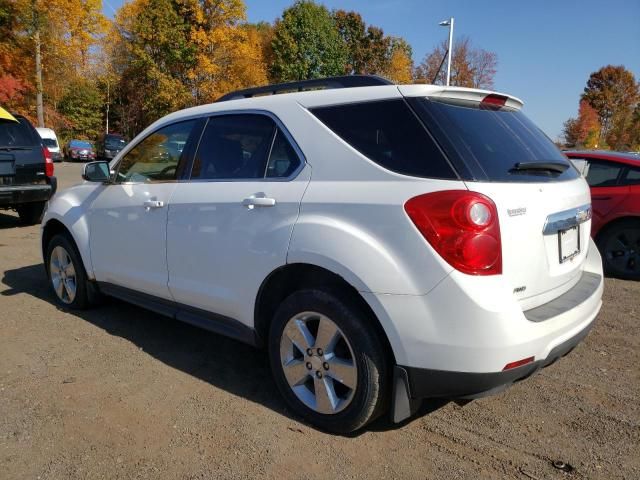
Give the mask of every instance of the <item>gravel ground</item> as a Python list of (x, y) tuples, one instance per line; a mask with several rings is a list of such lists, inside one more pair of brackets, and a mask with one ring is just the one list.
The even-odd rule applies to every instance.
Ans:
[[(189, 479), (230, 478), (508, 478), (525, 479), (640, 478), (640, 371), (639, 365), (640, 283), (606, 279), (603, 309), (591, 334), (574, 352), (530, 379), (498, 395), (459, 406), (455, 403), (427, 402), (418, 416), (399, 426), (381, 419), (354, 437), (330, 436), (302, 423), (288, 411), (275, 389), (264, 353), (225, 338), (178, 323), (115, 300), (89, 312), (67, 312), (56, 307), (46, 282), (39, 248), (39, 227), (21, 227), (13, 213), (0, 213), (0, 479), (37, 478), (174, 478)], [(62, 188), (79, 180), (80, 165), (56, 164)], [(553, 461), (562, 461), (573, 471), (569, 474), (552, 466)]]

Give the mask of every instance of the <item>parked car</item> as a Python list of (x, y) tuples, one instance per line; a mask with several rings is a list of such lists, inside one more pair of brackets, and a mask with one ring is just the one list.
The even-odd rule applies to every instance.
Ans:
[(57, 183), (54, 174), (54, 167), (51, 155), (47, 148), (42, 144), (42, 140), (33, 126), (25, 117), (14, 114), (15, 121), (8, 119), (0, 119), (0, 210), (14, 209), (24, 224), (35, 224), (39, 222), (42, 216), (46, 203), (55, 192)]
[(95, 160), (96, 158), (95, 148), (91, 142), (82, 140), (71, 140), (64, 146), (64, 156), (67, 161), (88, 161)]
[(521, 113), (522, 102), (512, 96), (472, 89), (425, 85), (396, 86), (379, 77), (349, 76), (248, 89), (223, 96), (218, 102), (173, 113), (150, 125), (121, 152), (116, 163), (94, 162), (84, 165), (84, 182), (56, 196), (42, 222), (42, 248), (50, 286), (61, 306), (85, 309), (102, 294), (118, 297), (169, 316), (266, 349), (276, 384), (292, 410), (320, 428), (336, 432), (352, 432), (387, 411), (396, 422), (413, 415), (423, 398), (474, 398), (494, 393), (532, 374), (571, 351), (588, 332), (600, 308), (603, 288), (602, 261), (589, 236), (591, 212), (588, 185), (560, 151)]
[(47, 128), (36, 128), (37, 131), (41, 138), (43, 143), (47, 148), (51, 154), (52, 159), (54, 162), (58, 162), (62, 161), (62, 154), (60, 146), (57, 137), (53, 129)]
[(593, 211), (592, 234), (603, 258), (605, 270), (608, 274), (622, 278), (640, 280), (640, 157), (632, 153), (619, 153), (608, 151), (590, 151), (570, 151), (564, 152), (572, 161), (583, 165), (583, 172), (591, 189)]
[(97, 153), (97, 158), (105, 160), (111, 160), (125, 147), (127, 142), (123, 136), (116, 134), (105, 134), (100, 137), (96, 145)]

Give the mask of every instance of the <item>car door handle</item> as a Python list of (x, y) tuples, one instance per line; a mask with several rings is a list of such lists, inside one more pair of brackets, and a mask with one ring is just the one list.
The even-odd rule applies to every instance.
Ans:
[(599, 195), (601, 196), (594, 196), (591, 198), (598, 200), (609, 200), (613, 197), (609, 196), (603, 196)]
[(146, 200), (143, 204), (144, 206), (147, 210), (152, 209), (160, 208), (164, 207), (164, 203), (163, 201), (155, 200)]
[(253, 196), (243, 199), (242, 205), (247, 207), (251, 209), (255, 207), (272, 207), (276, 205), (276, 201), (274, 198), (264, 197), (260, 197)]

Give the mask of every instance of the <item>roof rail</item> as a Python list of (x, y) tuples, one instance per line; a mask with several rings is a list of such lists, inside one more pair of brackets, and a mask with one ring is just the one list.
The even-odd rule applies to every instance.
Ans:
[(219, 98), (216, 102), (221, 102), (231, 100), (246, 98), (250, 98), (257, 95), (274, 95), (280, 93), (284, 93), (316, 89), (326, 89), (347, 88), (371, 86), (392, 85), (394, 83), (385, 78), (375, 75), (347, 75), (283, 83), (270, 85), (239, 90), (226, 94)]

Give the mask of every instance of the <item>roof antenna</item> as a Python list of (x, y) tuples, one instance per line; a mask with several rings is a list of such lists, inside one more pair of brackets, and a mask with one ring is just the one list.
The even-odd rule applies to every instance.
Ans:
[(444, 55), (438, 69), (431, 82), (431, 84), (435, 84), (435, 82), (441, 70), (445, 60), (447, 59), (448, 52), (448, 48)]

